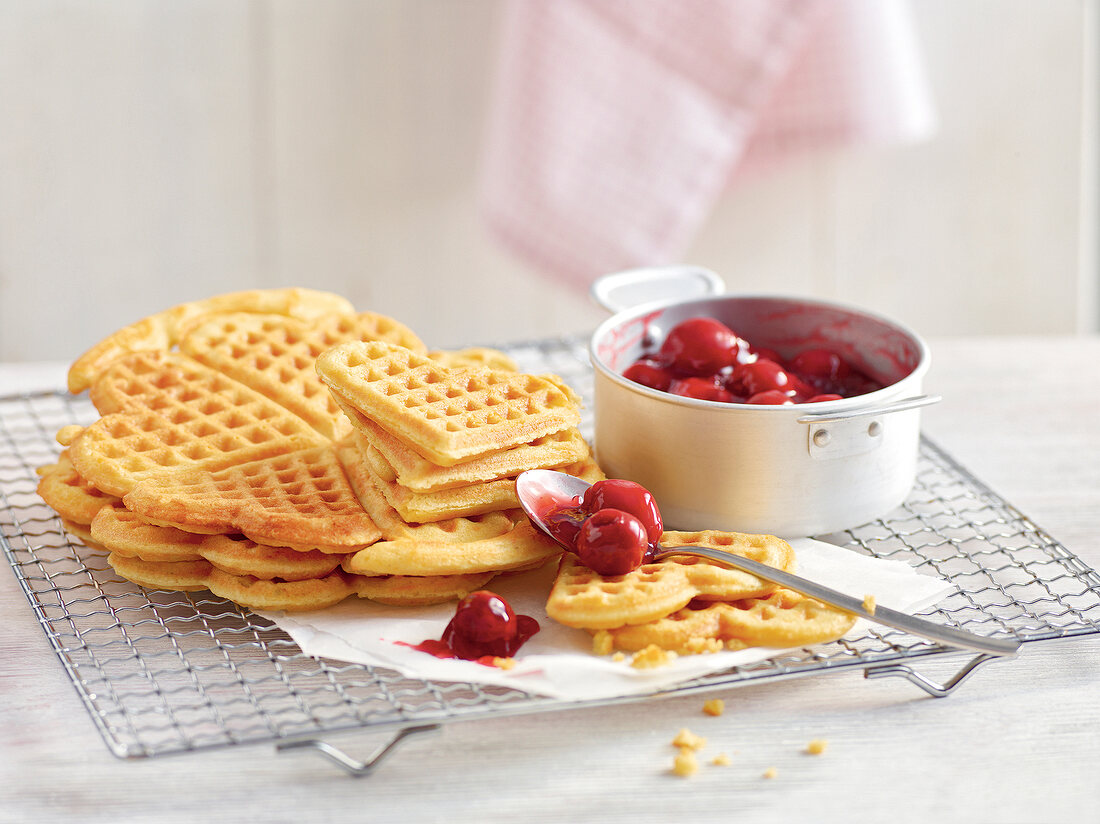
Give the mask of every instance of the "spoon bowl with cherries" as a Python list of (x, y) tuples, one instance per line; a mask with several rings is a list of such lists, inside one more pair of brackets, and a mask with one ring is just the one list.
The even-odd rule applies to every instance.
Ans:
[(654, 497), (640, 485), (623, 479), (608, 479), (592, 484), (569, 474), (551, 470), (529, 470), (519, 475), (516, 484), (518, 498), (531, 523), (577, 557), (581, 563), (603, 576), (625, 575), (645, 563), (656, 563), (675, 555), (699, 557), (723, 566), (739, 569), (871, 621), (952, 647), (971, 650), (993, 656), (1013, 656), (1020, 644), (1016, 638), (982, 636), (937, 624), (879, 605), (869, 612), (863, 601), (820, 584), (729, 552), (702, 546), (663, 547), (660, 543), (664, 525)]

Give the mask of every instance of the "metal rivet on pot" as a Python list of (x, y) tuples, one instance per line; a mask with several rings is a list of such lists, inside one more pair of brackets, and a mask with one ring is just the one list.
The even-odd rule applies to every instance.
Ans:
[(831, 440), (831, 436), (828, 430), (824, 429), (818, 429), (813, 434), (812, 438), (815, 445), (820, 448), (827, 446)]
[(879, 437), (882, 433), (882, 423), (876, 420), (871, 422), (868, 426), (867, 433), (870, 437), (875, 438)]

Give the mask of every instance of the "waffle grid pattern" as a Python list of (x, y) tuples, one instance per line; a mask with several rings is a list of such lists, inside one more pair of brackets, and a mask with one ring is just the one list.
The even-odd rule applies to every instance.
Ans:
[[(115, 575), (102, 554), (87, 552), (63, 530), (58, 517), (36, 496), (34, 467), (54, 461), (59, 449), (53, 436), (64, 424), (89, 424), (97, 415), (87, 400), (60, 392), (0, 399), (0, 545), (52, 647), (112, 753), (131, 758), (328, 734), (357, 728), (392, 729), (442, 721), (572, 708), (583, 704), (536, 697), (511, 689), (414, 680), (389, 670), (305, 657), (284, 632), (204, 590), (190, 593), (144, 590)], [(925, 615), (931, 620), (982, 633), (1010, 632), (1027, 642), (1100, 634), (1100, 576), (927, 439), (922, 444), (916, 487), (908, 502), (886, 517), (843, 533), (819, 537), (871, 555), (897, 559), (955, 582), (960, 590)], [(897, 631), (877, 627), (861, 637), (827, 644), (703, 678), (680, 687), (679, 693), (698, 692), (845, 669), (865, 670), (954, 659), (957, 669), (960, 654)], [(506, 350), (525, 371), (557, 372), (591, 403), (592, 377), (582, 339), (521, 343)], [(587, 409), (581, 432), (591, 436), (591, 409)]]

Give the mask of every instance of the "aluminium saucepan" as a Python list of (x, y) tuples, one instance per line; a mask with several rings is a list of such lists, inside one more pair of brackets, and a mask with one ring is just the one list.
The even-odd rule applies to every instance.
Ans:
[[(592, 285), (592, 297), (615, 314), (598, 327), (590, 340), (590, 356), (594, 367), (595, 457), (608, 476), (635, 480), (655, 494), (667, 527), (686, 530), (717, 529), (795, 537), (824, 534), (857, 526), (889, 512), (903, 501), (914, 483), (919, 447), (919, 409), (939, 399), (921, 394), (921, 382), (931, 363), (928, 348), (919, 336), (902, 325), (862, 309), (818, 300), (778, 296), (723, 294), (724, 286), (717, 274), (696, 267), (672, 266), (633, 270), (605, 276)], [(657, 343), (679, 322), (695, 316), (715, 317), (756, 346), (771, 348), (785, 358), (809, 346), (831, 349), (884, 387), (862, 395), (823, 402), (773, 406), (700, 400), (659, 391), (624, 378), (623, 370)]]

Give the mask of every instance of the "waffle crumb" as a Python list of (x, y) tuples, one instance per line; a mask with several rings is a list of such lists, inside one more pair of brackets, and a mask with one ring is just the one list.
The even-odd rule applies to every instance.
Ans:
[(612, 660), (617, 663), (625, 660), (625, 655), (622, 651), (617, 651), (611, 656)]
[(699, 764), (695, 752), (691, 748), (682, 747), (674, 759), (672, 770), (673, 773), (681, 777), (689, 777), (695, 774), (699, 768)]
[(706, 739), (695, 734), (686, 728), (682, 728), (672, 742), (673, 746), (685, 749), (697, 750), (703, 748), (706, 744)]
[(728, 754), (723, 752), (718, 754), (712, 759), (711, 764), (715, 766), (729, 766), (732, 764), (732, 760)]
[(872, 615), (875, 613), (876, 607), (876, 601), (875, 596), (869, 594), (863, 599), (862, 606), (866, 612)]
[(611, 654), (614, 648), (614, 642), (612, 634), (606, 630), (599, 630), (593, 634), (593, 654), (601, 656)]
[(774, 767), (768, 767), (762, 775), (763, 778), (768, 779), (773, 779), (777, 777), (778, 773), (777, 769)]
[(816, 755), (822, 754), (826, 750), (828, 742), (824, 739), (814, 739), (809, 742), (806, 747), (806, 753)]
[(724, 701), (721, 699), (708, 699), (703, 704), (703, 710), (704, 714), (717, 717), (722, 715), (724, 711)]
[(678, 655), (674, 652), (665, 650), (653, 644), (651, 644), (634, 654), (630, 665), (638, 669), (644, 669), (655, 668), (667, 665), (673, 661)]
[(684, 651), (690, 654), (702, 654), (723, 651), (724, 645), (720, 639), (714, 638), (705, 638), (698, 637), (687, 639)]
[(510, 670), (514, 668), (516, 664), (515, 659), (510, 657), (494, 657), (492, 661), (493, 665), (494, 666), (502, 670)]

